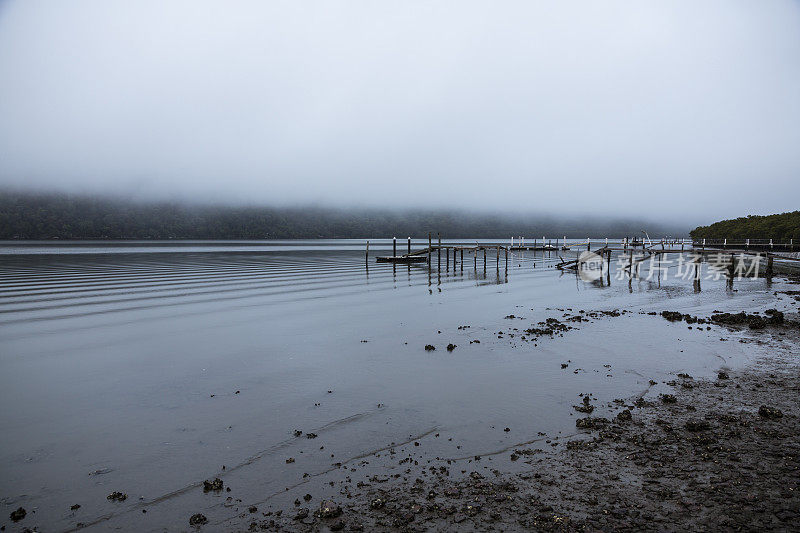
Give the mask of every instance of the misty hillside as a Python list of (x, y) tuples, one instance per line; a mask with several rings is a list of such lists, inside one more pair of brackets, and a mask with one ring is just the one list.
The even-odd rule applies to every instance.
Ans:
[(596, 238), (640, 235), (643, 228), (652, 236), (686, 236), (688, 228), (677, 225), (669, 227), (639, 220), (583, 219), (563, 219), (466, 213), (457, 210), (443, 211), (357, 209), (353, 210), (312, 207), (302, 208), (194, 206), (163, 202), (143, 203), (96, 197), (0, 192), (0, 239), (280, 239), (303, 238), (385, 238), (394, 236), (423, 238), (429, 232), (440, 232), (445, 238), (508, 238), (513, 235), (583, 238), (589, 236)]
[(800, 240), (800, 210), (786, 213), (763, 216), (754, 215), (716, 222), (707, 226), (700, 226), (691, 231), (691, 236), (696, 239), (708, 238), (715, 239), (722, 239), (726, 238), (733, 239), (767, 239), (786, 240), (791, 239)]

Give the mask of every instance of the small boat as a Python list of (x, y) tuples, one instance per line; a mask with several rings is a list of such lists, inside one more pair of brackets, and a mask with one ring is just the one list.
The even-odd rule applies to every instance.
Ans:
[(406, 255), (402, 256), (380, 256), (376, 257), (376, 263), (401, 263), (405, 264), (416, 263), (422, 263), (427, 261), (427, 255)]

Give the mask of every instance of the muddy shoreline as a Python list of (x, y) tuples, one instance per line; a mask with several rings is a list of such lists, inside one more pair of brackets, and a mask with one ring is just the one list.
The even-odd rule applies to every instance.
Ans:
[[(589, 394), (575, 406), (577, 416), (575, 434), (545, 438), (485, 457), (431, 458), (404, 447), (389, 451), (402, 470), (357, 482), (347, 475), (333, 483), (321, 501), (310, 494), (282, 508), (252, 508), (214, 526), (223, 529), (262, 531), (478, 531), (710, 530), (717, 531), (762, 530), (800, 531), (800, 333), (796, 314), (787, 314), (786, 324), (761, 320), (747, 313), (732, 321), (727, 317), (709, 323), (748, 333), (743, 342), (775, 344), (774, 354), (736, 372), (721, 370), (715, 380), (701, 380), (682, 373), (668, 383), (673, 393), (615, 400), (611, 405), (595, 405)], [(684, 320), (697, 327), (697, 317), (666, 314), (666, 320)]]

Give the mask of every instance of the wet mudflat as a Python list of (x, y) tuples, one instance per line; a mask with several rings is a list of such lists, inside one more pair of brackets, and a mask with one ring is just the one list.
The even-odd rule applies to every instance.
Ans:
[[(610, 495), (596, 494), (598, 506), (588, 507), (574, 491), (593, 480), (578, 478), (579, 462), (627, 443), (629, 431), (654, 436), (646, 410), (679, 409), (686, 394), (700, 394), (722, 369), (731, 377), (725, 391), (744, 393), (733, 382), (748, 365), (766, 364), (795, 343), (790, 336), (770, 332), (778, 326), (767, 323), (761, 340), (753, 340), (750, 326), (665, 319), (663, 310), (699, 317), (737, 313), (781, 309), (789, 322), (797, 303), (786, 281), (745, 280), (728, 287), (724, 279), (705, 281), (699, 293), (688, 280), (643, 277), (632, 281), (587, 282), (552, 269), (540, 255), (534, 268), (531, 255), (513, 258), (507, 272), (469, 262), (439, 273), (424, 266), (365, 266), (360, 245), (315, 243), (306, 247), (292, 243), (285, 246), (218, 250), (140, 251), (10, 255), (3, 260), (0, 317), (2, 421), (0, 496), (7, 512), (6, 529), (72, 530), (81, 527), (146, 531), (203, 528), (210, 530), (363, 528), (463, 529), (602, 526), (596, 514), (617, 516), (601, 504)], [(633, 503), (620, 515), (634, 525), (648, 514)], [(784, 425), (788, 429), (797, 415), (776, 400)], [(601, 462), (616, 463), (597, 455), (594, 484), (602, 484)], [(671, 423), (677, 436), (686, 432), (676, 410)], [(609, 419), (580, 428), (576, 419)], [(542, 505), (521, 504), (533, 491)], [(568, 442), (598, 438), (585, 449)], [(27, 513), (15, 523), (9, 515), (21, 508)], [(668, 393), (676, 397), (674, 405), (659, 402)], [(617, 419), (630, 406), (631, 421)]]

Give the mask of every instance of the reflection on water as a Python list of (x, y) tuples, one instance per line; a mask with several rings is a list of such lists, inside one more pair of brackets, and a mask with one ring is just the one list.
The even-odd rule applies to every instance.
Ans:
[[(169, 505), (204, 509), (193, 484), (215, 474), (263, 495), (282, 490), (307, 472), (324, 471), (335, 457), (353, 457), (434, 429), (454, 440), (439, 439), (430, 445), (431, 453), (444, 456), (472, 454), (504, 444), (493, 427), (513, 426), (515, 439), (572, 428), (571, 406), (578, 393), (590, 390), (602, 401), (645, 390), (649, 379), (687, 370), (698, 375), (745, 360), (747, 355), (733, 342), (720, 352), (717, 332), (691, 331), (642, 313), (580, 325), (580, 331), (530, 344), (508, 334), (571, 310), (627, 309), (646, 312), (677, 308), (697, 314), (768, 300), (765, 280), (704, 280), (702, 293), (693, 278), (675, 278), (667, 268), (650, 275), (649, 265), (641, 266), (638, 277), (619, 277), (616, 256), (600, 278), (586, 282), (574, 271), (562, 272), (552, 267), (564, 252), (521, 252), (499, 257), (493, 252), (442, 257), (434, 256), (430, 266), (366, 263), (363, 240), (220, 243), (6, 243), (0, 247), (0, 413), (0, 498), (8, 506), (37, 507), (36, 521), (46, 529), (66, 529), (109, 513), (106, 494), (119, 489), (151, 503), (148, 516), (161, 518), (138, 530), (170, 523)], [(296, 428), (320, 434), (314, 445), (291, 438)], [(369, 257), (391, 250), (391, 241), (371, 241)], [(67, 509), (79, 499), (82, 506), (77, 517)], [(298, 457), (298, 468), (287, 468), (287, 456)], [(560, 367), (567, 358), (573, 362), (568, 373)], [(449, 342), (458, 346), (451, 354), (443, 349)], [(437, 345), (436, 352), (425, 352), (424, 344)]]

